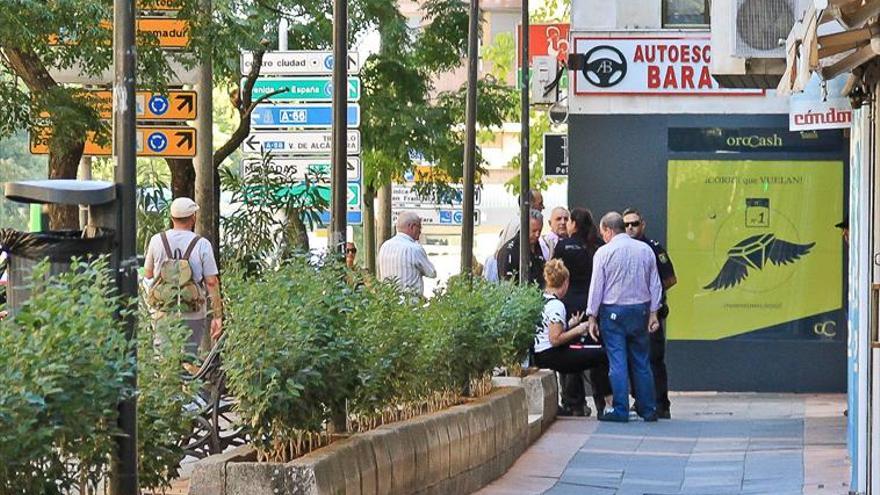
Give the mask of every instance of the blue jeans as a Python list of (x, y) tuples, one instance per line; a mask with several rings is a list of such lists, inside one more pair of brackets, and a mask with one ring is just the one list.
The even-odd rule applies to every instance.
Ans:
[(637, 411), (640, 416), (645, 417), (656, 413), (656, 402), (653, 377), (649, 360), (649, 336), (648, 329), (649, 303), (632, 305), (601, 305), (599, 312), (599, 324), (609, 362), (609, 377), (613, 393), (614, 414), (627, 417), (629, 408), (629, 387), (630, 367), (636, 401), (641, 410)]

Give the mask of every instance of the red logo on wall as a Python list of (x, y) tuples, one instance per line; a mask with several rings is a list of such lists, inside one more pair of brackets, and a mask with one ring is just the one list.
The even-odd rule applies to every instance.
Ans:
[[(560, 23), (556, 24), (533, 24), (529, 26), (529, 63), (530, 67), (535, 56), (555, 56), (560, 63), (566, 63), (569, 51), (569, 37), (570, 25), (567, 23)], [(521, 49), (522, 43), (522, 26), (517, 26), (517, 65), (521, 67), (522, 53)]]

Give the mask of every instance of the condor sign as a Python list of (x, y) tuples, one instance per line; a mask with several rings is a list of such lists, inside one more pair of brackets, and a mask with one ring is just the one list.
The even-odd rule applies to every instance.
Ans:
[(762, 95), (764, 90), (746, 89), (721, 89), (709, 72), (711, 52), (711, 44), (708, 36), (692, 37), (641, 37), (621, 38), (599, 37), (580, 37), (574, 36), (575, 53), (584, 55), (584, 67), (576, 75), (574, 91), (576, 95), (605, 94), (657, 95)]

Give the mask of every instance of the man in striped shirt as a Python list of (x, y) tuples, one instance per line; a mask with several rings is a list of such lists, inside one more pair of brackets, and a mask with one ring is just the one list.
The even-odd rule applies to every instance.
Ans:
[(392, 279), (404, 290), (415, 293), (421, 297), (424, 291), (423, 276), (431, 278), (436, 277), (436, 272), (423, 247), (417, 242), (421, 235), (422, 223), (421, 218), (413, 212), (402, 212), (398, 217), (396, 225), (397, 235), (383, 243), (379, 251), (378, 262), (378, 275), (380, 280)]

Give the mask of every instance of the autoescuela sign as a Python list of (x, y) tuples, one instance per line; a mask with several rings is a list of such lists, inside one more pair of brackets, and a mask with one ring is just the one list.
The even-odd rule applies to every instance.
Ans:
[(575, 53), (584, 54), (584, 68), (576, 73), (574, 91), (576, 95), (606, 94), (657, 95), (761, 95), (764, 90), (748, 89), (722, 89), (710, 74), (711, 44), (708, 35), (685, 37), (628, 37), (624, 38), (604, 37), (574, 37)]

